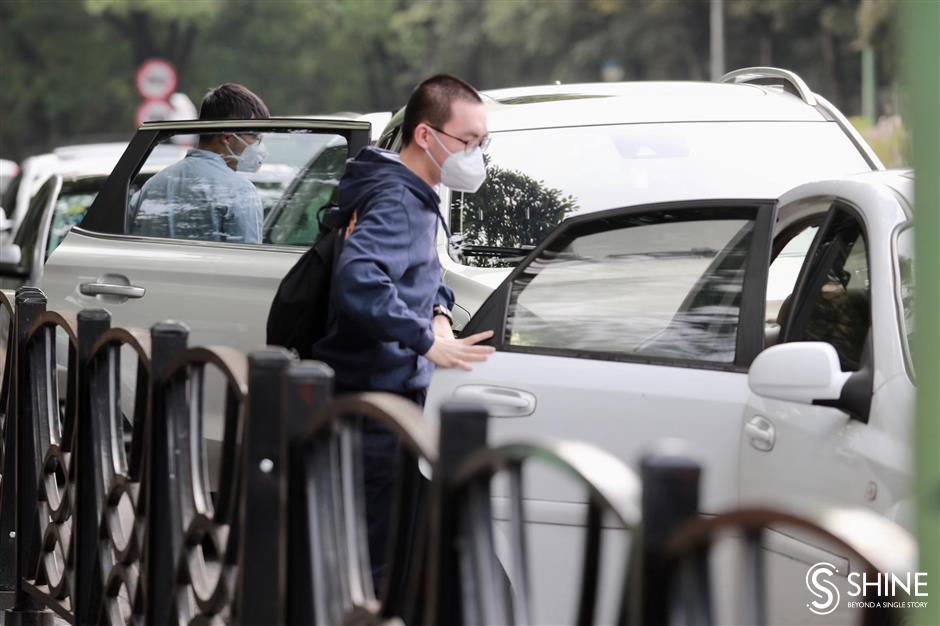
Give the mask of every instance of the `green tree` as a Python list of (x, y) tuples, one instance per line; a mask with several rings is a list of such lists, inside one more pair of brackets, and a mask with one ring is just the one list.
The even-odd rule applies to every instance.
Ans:
[(212, 22), (222, 6), (218, 1), (206, 0), (199, 2), (168, 2), (164, 0), (83, 0), (89, 15), (103, 18), (111, 26), (116, 37), (126, 39), (134, 52), (128, 60), (135, 68), (149, 58), (158, 57), (168, 59), (182, 74), (187, 70), (200, 28)]
[[(133, 133), (134, 112), (139, 101), (132, 79), (141, 61), (153, 56), (165, 57), (178, 66), (181, 89), (197, 103), (208, 88), (227, 81), (243, 82), (262, 96), (276, 115), (288, 115), (397, 109), (421, 77), (444, 70), (464, 77), (481, 89), (560, 82), (599, 81), (602, 65), (612, 61), (622, 66), (625, 80), (708, 79), (708, 3), (701, 1), (649, 0), (626, 2), (619, 0), (477, 0), (342, 0), (249, 2), (245, 0), (74, 0), (1, 0), (0, 5), (0, 74), (5, 82), (0, 94), (0, 155), (16, 158), (63, 143), (102, 137), (127, 138)], [(849, 115), (859, 111), (860, 44), (875, 46), (884, 88), (890, 87), (896, 65), (892, 39), (895, 0), (725, 0), (728, 68), (765, 64), (791, 68)]]

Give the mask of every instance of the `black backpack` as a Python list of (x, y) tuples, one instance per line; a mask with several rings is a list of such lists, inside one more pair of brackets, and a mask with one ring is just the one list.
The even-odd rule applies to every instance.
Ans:
[(336, 206), (332, 204), (321, 208), (318, 214), (320, 232), (314, 244), (300, 258), (281, 281), (270, 308), (266, 326), (266, 344), (281, 346), (294, 350), (301, 359), (310, 359), (313, 355), (313, 345), (326, 334), (332, 273), (340, 224), (331, 224), (334, 214), (330, 212)]

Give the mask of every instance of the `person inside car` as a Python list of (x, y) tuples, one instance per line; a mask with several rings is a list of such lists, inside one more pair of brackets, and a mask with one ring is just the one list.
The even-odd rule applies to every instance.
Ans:
[[(263, 207), (260, 195), (252, 182), (236, 172), (256, 172), (267, 156), (261, 134), (241, 132), (222, 132), (201, 135), (196, 148), (189, 151), (186, 157), (155, 175), (130, 199), (130, 232), (134, 234), (157, 237), (240, 243), (261, 243)], [(201, 102), (199, 120), (252, 119), (266, 119), (270, 117), (269, 109), (258, 96), (242, 85), (227, 82), (209, 91)]]

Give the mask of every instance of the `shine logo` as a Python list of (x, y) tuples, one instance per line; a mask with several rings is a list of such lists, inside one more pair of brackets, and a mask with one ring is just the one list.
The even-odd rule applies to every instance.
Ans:
[(838, 607), (840, 600), (839, 590), (830, 578), (839, 572), (834, 565), (824, 562), (819, 562), (808, 569), (805, 580), (807, 588), (816, 599), (806, 606), (816, 615), (827, 615), (831, 613)]

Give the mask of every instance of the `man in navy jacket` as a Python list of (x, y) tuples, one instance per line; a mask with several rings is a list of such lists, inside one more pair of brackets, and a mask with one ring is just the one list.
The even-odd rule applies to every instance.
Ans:
[[(384, 391), (398, 394), (423, 405), (434, 366), (470, 369), (470, 363), (487, 359), (493, 347), (475, 345), (492, 337), (492, 330), (455, 340), (451, 327), (452, 291), (444, 285), (436, 244), (441, 202), (433, 187), (441, 183), (459, 191), (476, 191), (485, 176), (482, 153), (488, 142), (485, 108), (479, 95), (470, 85), (451, 75), (436, 75), (419, 84), (407, 103), (402, 129), (403, 146), (400, 154), (370, 147), (362, 150), (348, 165), (339, 187), (340, 219), (349, 222), (333, 269), (330, 309), (326, 335), (314, 346), (314, 356), (334, 368), (336, 392)], [(363, 423), (363, 453), (370, 549), (375, 579), (382, 572), (397, 442), (393, 434), (376, 424)]]

